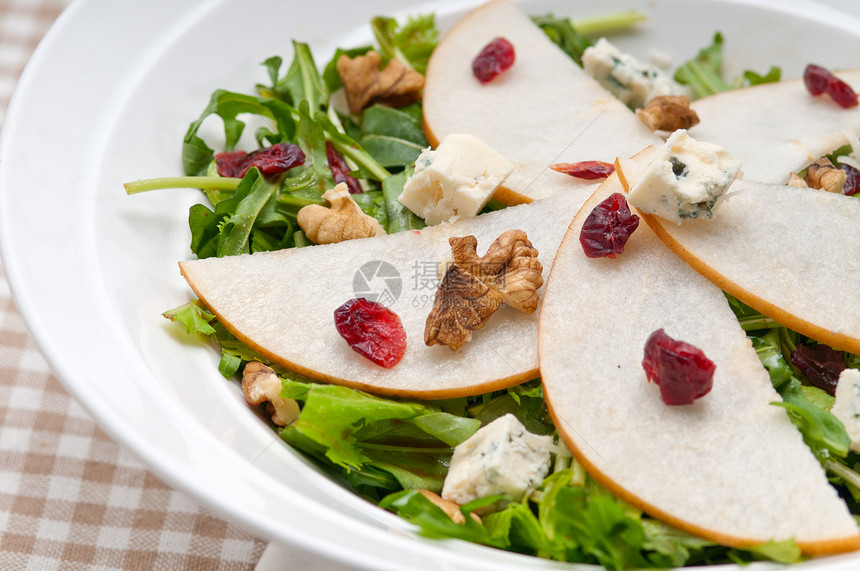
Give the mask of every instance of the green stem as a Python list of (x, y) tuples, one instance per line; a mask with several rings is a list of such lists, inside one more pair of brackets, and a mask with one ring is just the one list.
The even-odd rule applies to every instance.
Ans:
[(832, 460), (826, 460), (824, 463), (824, 468), (841, 477), (847, 482), (860, 489), (860, 474), (844, 465)]
[(575, 21), (571, 22), (575, 30), (582, 35), (594, 36), (606, 35), (626, 29), (635, 24), (647, 20), (646, 15), (636, 10), (629, 10)]
[(241, 180), (240, 178), (224, 177), (217, 176), (213, 177), (193, 176), (186, 176), (182, 177), (163, 177), (140, 180), (132, 182), (128, 182), (123, 185), (128, 195), (154, 190), (178, 188), (194, 188), (198, 189), (227, 191), (231, 190), (235, 191)]
[(752, 331), (762, 329), (769, 329), (781, 327), (783, 326), (773, 319), (760, 315), (748, 317), (739, 319), (739, 323), (744, 331)]

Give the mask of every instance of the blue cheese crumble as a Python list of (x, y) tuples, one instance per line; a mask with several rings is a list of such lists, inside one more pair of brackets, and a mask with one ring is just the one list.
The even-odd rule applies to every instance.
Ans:
[(722, 146), (694, 140), (681, 128), (672, 134), (647, 168), (643, 176), (628, 193), (628, 202), (643, 212), (653, 214), (680, 225), (685, 220), (700, 218), (712, 219), (714, 212), (732, 182), (741, 175), (741, 163)]
[(479, 139), (468, 134), (452, 134), (445, 137), (435, 150), (425, 149), (416, 160), (414, 172), (407, 181), (398, 201), (424, 220), (429, 226), (477, 215), (490, 199), (495, 191), (513, 170), (513, 164)]
[(462, 505), (481, 497), (496, 494), (505, 494), (519, 500), (529, 491), (539, 486), (549, 471), (552, 451), (557, 449), (550, 436), (541, 436), (530, 433), (515, 416), (509, 413), (489, 423), (455, 448), (443, 487), (442, 497)]
[(860, 370), (848, 368), (842, 371), (839, 377), (835, 393), (835, 400), (830, 412), (842, 423), (851, 442), (849, 449), (860, 452)]
[(623, 52), (604, 38), (600, 38), (596, 43), (585, 50), (582, 57), (583, 67), (586, 72), (631, 109), (644, 107), (653, 97), (669, 95), (688, 95), (687, 89), (674, 81), (671, 77), (655, 66), (643, 63), (632, 56)]

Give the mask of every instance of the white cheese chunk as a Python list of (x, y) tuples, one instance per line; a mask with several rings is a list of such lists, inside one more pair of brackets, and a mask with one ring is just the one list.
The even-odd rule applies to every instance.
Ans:
[(443, 486), (442, 497), (462, 505), (478, 498), (496, 494), (507, 494), (517, 499), (521, 498), (527, 491), (540, 485), (547, 474), (550, 466), (550, 451), (556, 448), (550, 436), (540, 436), (530, 433), (514, 415), (506, 414), (483, 427), (468, 439), (455, 448), (447, 475)]
[(665, 95), (688, 95), (688, 90), (676, 82), (668, 75), (656, 66), (641, 62), (632, 56), (623, 52), (604, 38), (600, 38), (596, 43), (585, 50), (582, 57), (583, 67), (586, 72), (631, 109), (643, 107), (654, 97)]
[(860, 370), (848, 368), (840, 374), (835, 393), (835, 400), (830, 412), (844, 425), (851, 442), (850, 449), (860, 452)]
[(413, 175), (408, 179), (398, 200), (428, 224), (433, 225), (443, 222), (452, 222), (459, 218), (475, 216), (487, 203), (496, 189), (513, 170), (513, 164), (476, 137), (465, 134), (450, 134), (442, 140), (436, 150), (426, 149), (417, 158)]
[(741, 175), (740, 162), (721, 146), (692, 139), (684, 130), (677, 130), (667, 140), (647, 168), (645, 174), (628, 193), (628, 202), (643, 212), (656, 215), (680, 225), (685, 220), (699, 218), (713, 219), (715, 209), (732, 182)]

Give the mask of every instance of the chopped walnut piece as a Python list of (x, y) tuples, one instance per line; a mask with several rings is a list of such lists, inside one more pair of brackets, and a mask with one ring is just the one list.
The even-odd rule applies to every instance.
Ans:
[(418, 100), (424, 84), (424, 77), (406, 64), (396, 59), (390, 60), (383, 70), (380, 70), (381, 57), (376, 51), (370, 51), (366, 54), (353, 58), (343, 55), (337, 61), (337, 70), (345, 89), (350, 112), (356, 114), (371, 103), (376, 101), (394, 106), (401, 106)]
[(789, 178), (787, 185), (788, 186), (803, 188), (808, 188), (809, 186), (803, 178), (796, 174), (797, 173), (791, 172)]
[[(441, 509), (457, 524), (461, 525), (466, 523), (465, 517), (460, 508), (459, 504), (453, 501), (445, 499), (435, 493), (425, 489), (417, 490), (426, 498), (435, 505)], [(470, 517), (479, 524), (482, 523), (481, 518), (473, 512), (470, 512)]]
[(243, 372), (242, 384), (245, 400), (252, 405), (257, 405), (267, 402), (266, 409), (271, 416), (272, 422), (278, 426), (286, 426), (292, 423), (298, 416), (300, 412), (300, 408), (295, 400), (280, 396), (282, 383), (273, 369), (257, 361), (247, 363)]
[(636, 115), (653, 131), (659, 130), (670, 131), (681, 129), (687, 129), (699, 123), (699, 118), (696, 112), (690, 108), (690, 100), (684, 95), (665, 95), (652, 98), (645, 107), (636, 110)]
[(473, 236), (449, 238), (453, 259), (438, 287), (432, 308), (425, 325), (425, 345), (441, 344), (457, 351), (471, 339), (472, 331), (482, 329), (489, 318), (503, 302), (524, 313), (532, 313), (537, 309), (539, 298), (538, 289), (543, 284), (541, 264), (537, 257), (538, 253), (522, 230), (509, 230), (500, 235), (491, 245), (483, 258), (476, 255), (477, 239)]
[(299, 210), (297, 214), (297, 221), (307, 237), (316, 244), (334, 243), (354, 239), (385, 235), (385, 231), (376, 219), (364, 213), (350, 195), (346, 183), (339, 183), (334, 188), (327, 191), (323, 194), (323, 198), (330, 203), (330, 207), (319, 205), (308, 205)]
[(847, 178), (847, 173), (833, 165), (830, 160), (825, 157), (811, 163), (807, 169), (805, 181), (811, 188), (825, 190), (829, 192), (839, 193), (843, 193), (844, 186)]

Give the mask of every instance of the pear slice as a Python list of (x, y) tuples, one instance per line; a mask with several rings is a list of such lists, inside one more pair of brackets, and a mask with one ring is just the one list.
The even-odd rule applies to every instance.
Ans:
[[(860, 107), (842, 108), (826, 95), (812, 96), (800, 78), (719, 93), (693, 102), (691, 106), (700, 117), (700, 123), (688, 130), (692, 137), (724, 146), (742, 162), (745, 178), (775, 184), (786, 184), (790, 172), (799, 172), (815, 160), (849, 142), (846, 133), (857, 137), (860, 133)], [(860, 89), (860, 70), (837, 73), (838, 77), (856, 89)]]
[[(508, 0), (494, 0), (471, 12), (442, 38), (429, 61), (423, 99), (425, 131), (434, 148), (447, 134), (466, 133), (476, 136), (514, 164), (514, 170), (493, 197), (509, 204), (525, 202), (562, 192), (579, 193), (583, 202), (597, 185), (549, 170), (550, 164), (591, 160), (612, 161), (618, 156), (630, 156), (647, 146), (661, 142), (630, 110), (583, 71), (544, 34), (519, 7)], [(513, 43), (516, 56), (514, 66), (483, 86), (472, 74), (471, 63), (487, 43), (500, 36)]]
[[(435, 296), (439, 264), (452, 259), (448, 237), (475, 235), (481, 255), (504, 230), (523, 229), (537, 250), (546, 275), (564, 232), (581, 202), (567, 195), (545, 200), (425, 229), (339, 243), (238, 256), (180, 262), (181, 272), (196, 294), (238, 338), (277, 364), (306, 376), (385, 395), (427, 398), (445, 398), (484, 393), (537, 377), (537, 312), (528, 315), (503, 305), (461, 350), (456, 352), (444, 346), (425, 346), (423, 330)], [(383, 369), (351, 350), (335, 329), (333, 311), (351, 298), (379, 296), (400, 317), (407, 334), (407, 350), (401, 361), (392, 369)]]
[[(828, 345), (855, 353), (860, 352), (860, 284), (856, 278), (860, 273), (860, 201), (855, 198), (818, 190), (760, 183), (746, 179), (734, 181), (712, 220), (691, 220), (678, 225), (653, 215), (642, 214), (643, 219), (678, 256), (722, 289), (785, 326)], [(635, 159), (619, 160), (616, 164), (625, 188), (633, 188), (650, 160), (644, 153)]]
[[(731, 546), (741, 547), (772, 540), (794, 538), (803, 551), (812, 555), (860, 549), (858, 527), (783, 409), (769, 404), (780, 399), (721, 291), (665, 248), (645, 224), (640, 224), (617, 259), (587, 259), (578, 240), (583, 220), (593, 207), (612, 192), (625, 192), (615, 174), (590, 198), (576, 217), (559, 248), (547, 285), (539, 322), (540, 367), (545, 396), (556, 425), (567, 446), (595, 479), (621, 498), (651, 515), (691, 533)], [(699, 347), (716, 365), (712, 391), (689, 406), (667, 406), (661, 400), (658, 387), (648, 382), (641, 364), (646, 338), (659, 327), (671, 336)]]

